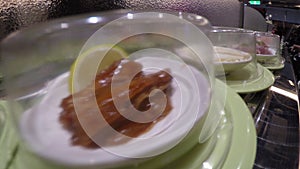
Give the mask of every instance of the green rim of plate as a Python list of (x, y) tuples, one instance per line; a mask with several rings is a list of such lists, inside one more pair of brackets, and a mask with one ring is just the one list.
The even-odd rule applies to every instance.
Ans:
[(284, 64), (285, 60), (284, 58), (280, 56), (281, 57), (277, 58), (276, 59), (274, 62), (274, 64), (262, 64), (263, 66), (270, 70), (278, 70), (284, 68)]
[(231, 110), (233, 123), (234, 125), (233, 131), (232, 146), (224, 163), (222, 169), (244, 168), (252, 168), (253, 166), (256, 154), (256, 150), (257, 140), (256, 130), (251, 112), (245, 103), (240, 96), (231, 89), (227, 88), (226, 106), (228, 106)]
[(275, 80), (273, 73), (266, 68), (261, 65), (262, 64), (257, 64), (257, 69), (263, 70), (262, 71), (262, 75), (257, 79), (252, 81), (246, 82), (241, 82), (237, 84), (233, 84), (228, 81), (227, 80), (227, 85), (237, 92), (238, 93), (246, 93), (257, 92), (266, 89), (272, 85), (274, 85), (273, 84)]
[(11, 122), (11, 117), (8, 113), (7, 101), (1, 100), (0, 103), (0, 124), (1, 122), (0, 127), (1, 127), (0, 132), (0, 147), (1, 153), (0, 164), (0, 168), (7, 168), (7, 167), (12, 160), (15, 154), (15, 150), (16, 150), (18, 144), (18, 140), (14, 130), (13, 127), (14, 127)]
[(279, 70), (284, 68), (284, 63), (282, 63), (282, 64), (274, 66), (265, 66), (267, 69), (272, 70)]

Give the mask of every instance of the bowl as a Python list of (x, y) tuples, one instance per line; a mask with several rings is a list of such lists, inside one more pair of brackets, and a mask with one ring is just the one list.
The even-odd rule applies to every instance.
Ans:
[(218, 72), (222, 71), (223, 68), (224, 70), (224, 72), (227, 73), (238, 70), (242, 68), (252, 61), (252, 57), (249, 53), (239, 50), (225, 47), (215, 46), (214, 48), (216, 53), (218, 56), (219, 57), (215, 58), (216, 70)]

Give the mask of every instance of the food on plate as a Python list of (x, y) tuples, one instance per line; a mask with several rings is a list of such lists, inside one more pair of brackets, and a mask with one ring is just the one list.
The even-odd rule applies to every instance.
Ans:
[(241, 50), (225, 47), (218, 46), (214, 46), (214, 49), (217, 55), (217, 57), (215, 57), (214, 61), (216, 65), (216, 69), (217, 73), (221, 73), (223, 71), (226, 73), (228, 73), (242, 68), (252, 61), (252, 57), (249, 53), (241, 51)]
[(257, 40), (256, 45), (256, 54), (271, 55), (274, 53), (271, 51), (269, 46), (264, 42), (260, 40)]
[(252, 57), (247, 53), (236, 49), (224, 47), (215, 46), (214, 48), (218, 56), (215, 61), (224, 63), (229, 62), (236, 62), (251, 61)]
[[(130, 140), (121, 138), (114, 132), (108, 132), (107, 128), (111, 127), (118, 132), (130, 137), (137, 137), (151, 129), (156, 123), (168, 115), (172, 108), (170, 97), (172, 90), (171, 84), (172, 80), (172, 76), (168, 72), (168, 70), (163, 70), (155, 72), (146, 72), (142, 70), (142, 65), (136, 62), (125, 59), (122, 60), (116, 61), (111, 65), (96, 75), (94, 85), (92, 83), (86, 88), (63, 99), (61, 103), (62, 113), (61, 111), (59, 119), (65, 129), (66, 129), (72, 134), (71, 141), (73, 145), (80, 145), (87, 148), (98, 148), (99, 146), (86, 134), (77, 117), (84, 118), (87, 120), (94, 118), (93, 112), (99, 110), (107, 123), (103, 124), (88, 124), (95, 128), (95, 129), (93, 134), (101, 137), (107, 146), (125, 143)], [(111, 91), (112, 87), (112, 82), (114, 74), (120, 74), (116, 80), (118, 93), (116, 97), (120, 99), (121, 103), (120, 104), (126, 108), (121, 110), (122, 114), (130, 113), (126, 107), (126, 106), (133, 105), (138, 111), (146, 111), (151, 107), (153, 111), (158, 110), (161, 105), (153, 105), (153, 102), (149, 103), (149, 94), (153, 95), (154, 89), (159, 89), (165, 93), (167, 101), (164, 110), (154, 121), (145, 123), (140, 123), (132, 121), (120, 114), (114, 103), (114, 98)], [(128, 75), (134, 72), (138, 72), (131, 81), (128, 90)], [(74, 99), (76, 99), (76, 104), (80, 104), (80, 111), (75, 112)], [(90, 102), (96, 97), (98, 107), (94, 107)], [(124, 94), (124, 92), (129, 94), (130, 101)], [(155, 91), (153, 99), (162, 99), (159, 97), (155, 97)], [(161, 103), (160, 100), (156, 100), (156, 103)], [(150, 110), (149, 113), (153, 113)]]

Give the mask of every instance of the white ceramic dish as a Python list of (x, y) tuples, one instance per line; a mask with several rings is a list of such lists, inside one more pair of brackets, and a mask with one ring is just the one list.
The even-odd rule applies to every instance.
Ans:
[(229, 73), (231, 72), (242, 68), (252, 61), (252, 56), (248, 53), (235, 49), (225, 47), (215, 46), (214, 49), (217, 55), (216, 59), (215, 57), (216, 70), (217, 72), (221, 72), (223, 69), (225, 73)]
[[(71, 134), (62, 128), (62, 126), (58, 120), (61, 109), (59, 105), (62, 99), (69, 95), (68, 88), (68, 79), (69, 73), (64, 73), (50, 82), (47, 88), (47, 95), (42, 99), (40, 103), (23, 114), (20, 125), (21, 133), (29, 147), (40, 156), (51, 161), (69, 166), (83, 166), (114, 167), (137, 162), (137, 160), (145, 160), (150, 158), (145, 158), (137, 159), (122, 157), (103, 149), (87, 149), (77, 146), (72, 146), (70, 142)], [(147, 156), (147, 154), (158, 152), (163, 149), (171, 149), (173, 144), (179, 142), (188, 132), (193, 125), (191, 119), (195, 121), (199, 120), (207, 111), (210, 103), (210, 86), (204, 75), (194, 68), (187, 66), (182, 63), (175, 60), (161, 58), (149, 57), (147, 58), (141, 58), (137, 60), (145, 67), (152, 67), (169, 68), (173, 76), (176, 80), (171, 81), (174, 89), (173, 95), (171, 97), (173, 108), (169, 115), (159, 122), (149, 131), (138, 138), (147, 138), (146, 142), (142, 139), (133, 139), (133, 140), (118, 146), (111, 147), (116, 150), (121, 151), (129, 156)], [(200, 98), (195, 98), (195, 92), (199, 92)], [(192, 70), (192, 75), (186, 72)], [(164, 127), (166, 130), (161, 131)]]

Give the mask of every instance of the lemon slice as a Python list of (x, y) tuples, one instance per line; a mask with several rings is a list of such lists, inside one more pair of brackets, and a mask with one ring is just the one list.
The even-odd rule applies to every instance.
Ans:
[(95, 77), (95, 73), (97, 73), (106, 68), (114, 62), (123, 58), (127, 58), (127, 54), (122, 48), (112, 45), (99, 45), (94, 47), (93, 47), (80, 54), (73, 64), (72, 65), (70, 69), (69, 84), (69, 91), (72, 93), (77, 92), (83, 89), (87, 86), (92, 83), (92, 79), (96, 78)]

